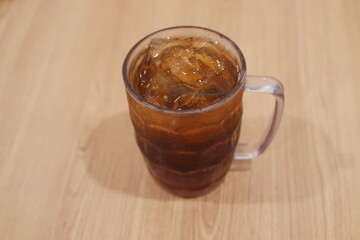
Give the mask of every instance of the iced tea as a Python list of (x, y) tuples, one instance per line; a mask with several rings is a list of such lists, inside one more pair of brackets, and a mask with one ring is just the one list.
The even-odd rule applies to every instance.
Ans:
[[(143, 154), (151, 174), (159, 184), (172, 193), (185, 197), (191, 197), (203, 194), (211, 190), (221, 182), (230, 167), (239, 136), (242, 112), (242, 87), (234, 92), (234, 88), (238, 83), (242, 69), (237, 60), (227, 48), (218, 42), (205, 36), (188, 36), (184, 35), (161, 38), (153, 38), (146, 47), (137, 54), (128, 70), (129, 82), (132, 88), (139, 98), (135, 98), (128, 93), (128, 98), (130, 109), (130, 114), (135, 130), (136, 140)], [(209, 107), (220, 103), (219, 107)], [(196, 108), (200, 111), (190, 112)], [(147, 103), (139, 104), (139, 100)]]

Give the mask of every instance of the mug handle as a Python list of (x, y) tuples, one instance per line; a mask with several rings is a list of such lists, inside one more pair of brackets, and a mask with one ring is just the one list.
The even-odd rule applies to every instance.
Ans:
[(283, 111), (284, 105), (284, 89), (282, 83), (278, 80), (274, 78), (269, 76), (265, 76), (247, 75), (245, 81), (244, 92), (267, 93), (274, 96), (276, 101), (271, 123), (269, 125), (263, 136), (258, 139), (254, 142), (242, 143), (238, 143), (235, 151), (234, 160), (242, 160), (251, 159), (256, 157), (263, 153), (267, 148), (273, 139), (276, 133), (280, 123)]

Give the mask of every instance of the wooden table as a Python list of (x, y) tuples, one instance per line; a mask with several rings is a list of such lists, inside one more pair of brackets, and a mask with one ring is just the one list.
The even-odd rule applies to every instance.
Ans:
[[(0, 0), (0, 239), (47, 239), (272, 239), (276, 240), (315, 239), (360, 239), (360, 66), (360, 0), (311, 0), (297, 1), (235, 0), (213, 1), (202, 0), (150, 1), (110, 0)], [(266, 153), (256, 159), (234, 163), (223, 185), (208, 195), (193, 199), (182, 199), (168, 194), (158, 187), (150, 177), (134, 139), (121, 73), (122, 62), (130, 47), (143, 36), (158, 29), (177, 25), (195, 25), (208, 27), (226, 34), (238, 44), (246, 56), (249, 73), (271, 75), (280, 79), (286, 88), (286, 105), (282, 123), (276, 138)], [(242, 141), (255, 138), (263, 130), (273, 103), (264, 95), (246, 94)]]

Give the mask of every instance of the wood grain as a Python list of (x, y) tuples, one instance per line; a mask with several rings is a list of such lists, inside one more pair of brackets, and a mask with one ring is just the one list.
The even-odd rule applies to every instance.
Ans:
[[(180, 0), (169, 1), (91, 0), (0, 0), (0, 239), (233, 239), (317, 240), (360, 239), (360, 108), (360, 67), (360, 2), (356, 0), (322, 0), (286, 1), (246, 0), (200, 1)], [(186, 200), (169, 195), (158, 187), (150, 177), (134, 140), (121, 74), (121, 66), (126, 53), (135, 42), (152, 31), (174, 25), (197, 25), (211, 28), (227, 35), (238, 43), (247, 58), (248, 73), (275, 76), (283, 82), (286, 90), (286, 105), (282, 124), (274, 141), (266, 153), (253, 161), (235, 162), (224, 183), (217, 190), (203, 197)], [(245, 98), (245, 113), (242, 139), (252, 139), (265, 127), (270, 107), (266, 97), (247, 94)]]

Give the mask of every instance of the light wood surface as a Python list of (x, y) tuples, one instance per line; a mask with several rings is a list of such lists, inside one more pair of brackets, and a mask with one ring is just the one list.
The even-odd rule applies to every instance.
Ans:
[[(360, 66), (360, 0), (310, 0), (298, 1), (236, 0), (210, 1), (206, 0), (144, 1), (117, 0), (0, 0), (0, 239), (8, 240), (37, 239), (228, 239), (319, 240), (360, 239)], [(249, 74), (273, 75), (282, 81), (286, 90), (286, 104), (283, 120), (276, 138), (266, 153), (251, 161), (235, 162), (221, 187), (206, 196), (194, 199), (183, 199), (167, 194), (154, 183), (149, 174), (134, 140), (121, 73), (122, 62), (127, 52), (138, 39), (158, 29), (177, 25), (197, 25), (211, 28), (227, 35), (237, 43), (245, 54)], [(261, 95), (246, 94), (242, 140), (253, 139), (263, 130), (273, 102)]]

